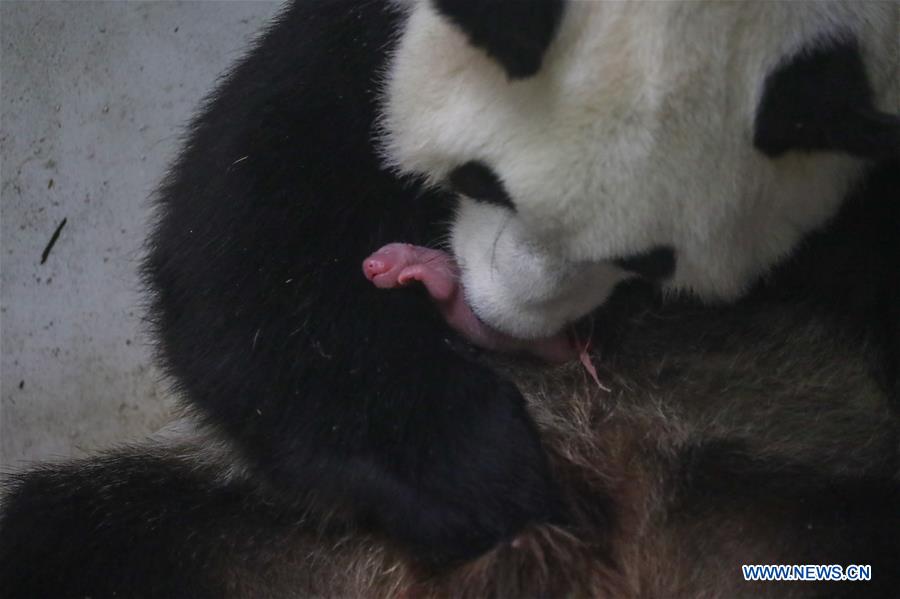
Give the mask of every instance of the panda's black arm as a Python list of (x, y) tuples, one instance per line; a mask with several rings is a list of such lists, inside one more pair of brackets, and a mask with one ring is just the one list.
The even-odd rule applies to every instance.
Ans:
[(518, 392), (484, 367), (454, 352), (446, 341), (450, 333), (426, 298), (413, 290), (378, 291), (361, 275), (361, 260), (384, 243), (399, 240), (423, 244), (434, 241), (435, 223), (449, 215), (449, 199), (402, 182), (381, 168), (373, 144), (378, 76), (399, 17), (387, 12), (382, 4), (338, 0), (294, 5), (227, 80), (195, 122), (188, 146), (162, 190), (159, 222), (146, 266), (164, 363), (189, 402), (239, 444), (273, 487), (287, 498), (301, 498), (312, 490), (322, 499), (349, 504), (420, 554), (438, 559), (472, 556), (532, 520), (544, 519), (556, 511), (545, 459)]

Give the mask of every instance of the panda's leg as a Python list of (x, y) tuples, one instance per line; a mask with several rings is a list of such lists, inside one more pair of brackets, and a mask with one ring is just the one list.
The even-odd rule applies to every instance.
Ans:
[(111, 452), (101, 456), (67, 463), (46, 465), (8, 477), (0, 522), (0, 594), (9, 599), (45, 597), (174, 597), (215, 598), (227, 596), (226, 588), (235, 581), (243, 559), (267, 551), (267, 545), (295, 528), (300, 518), (269, 500), (263, 500), (254, 486), (244, 481), (227, 481), (227, 470), (204, 462), (202, 458), (186, 455), (170, 447), (146, 447)]
[(154, 314), (166, 367), (187, 399), (205, 419), (231, 438), (282, 502), (302, 501), (312, 492), (324, 502), (351, 508), (423, 560), (438, 561), (473, 557), (531, 522), (559, 519), (560, 505), (541, 443), (516, 387), (462, 352), (451, 331), (427, 297), (417, 289), (378, 290), (359, 271), (365, 257), (384, 244), (398, 239), (421, 245), (435, 239), (453, 206), (451, 197), (398, 178), (382, 165), (372, 138), (376, 129), (379, 81), (402, 18), (392, 4), (333, 0), (294, 3), (214, 96), (195, 123), (192, 138), (161, 194), (160, 218), (146, 267), (154, 293)]

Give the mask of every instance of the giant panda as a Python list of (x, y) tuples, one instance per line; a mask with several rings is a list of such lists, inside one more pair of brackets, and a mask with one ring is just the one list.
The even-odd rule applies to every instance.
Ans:
[[(149, 442), (74, 463), (45, 466), (10, 477), (0, 528), (0, 588), (10, 596), (266, 596), (438, 594), (459, 595), (731, 596), (756, 593), (890, 596), (900, 582), (897, 392), (900, 285), (898, 281), (898, 6), (889, 2), (592, 3), (556, 0), (366, 2), (292, 2), (204, 105), (163, 187), (145, 269), (161, 359), (189, 410), (183, 420)], [(529, 359), (485, 353), (451, 328), (421, 287), (379, 290), (359, 271), (367, 256), (391, 241), (441, 248), (453, 256), (466, 306), (483, 326), (526, 344), (571, 331), (590, 331), (597, 382), (576, 364), (551, 367)], [(744, 583), (738, 565), (753, 563), (872, 563), (874, 580), (853, 586)]]

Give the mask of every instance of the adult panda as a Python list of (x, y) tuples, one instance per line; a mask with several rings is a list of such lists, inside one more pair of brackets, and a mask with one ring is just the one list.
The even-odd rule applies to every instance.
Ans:
[[(573, 588), (615, 594), (713, 589), (685, 557), (708, 564), (704, 546), (744, 557), (870, 560), (891, 586), (891, 561), (896, 555), (896, 426), (888, 414), (897, 379), (896, 179), (898, 82), (897, 7), (894, 3), (699, 3), (423, 2), (404, 5), (336, 1), (292, 4), (215, 94), (193, 125), (189, 142), (161, 191), (160, 216), (147, 265), (163, 362), (198, 419), (204, 434), (22, 474), (5, 500), (0, 540), (0, 585), (14, 596), (49, 594), (199, 596), (416, 591), (554, 592)], [(613, 392), (586, 391), (576, 372), (535, 375), (533, 366), (503, 377), (454, 334), (419, 290), (378, 291), (358, 271), (363, 259), (386, 242), (437, 243), (447, 221), (468, 304), (486, 326), (519, 338), (546, 337), (594, 312), (600, 366)], [(847, 214), (765, 282), (757, 281), (836, 215), (849, 192), (871, 179)], [(420, 570), (465, 561), (513, 538), (483, 559), (437, 578)], [(660, 304), (640, 281), (716, 305), (683, 299)], [(843, 518), (859, 527), (852, 536), (835, 525)], [(525, 384), (531, 413), (510, 378)]]

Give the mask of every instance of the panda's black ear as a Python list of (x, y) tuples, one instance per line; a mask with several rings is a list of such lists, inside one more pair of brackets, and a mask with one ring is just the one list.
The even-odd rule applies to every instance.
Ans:
[(776, 157), (790, 150), (811, 151), (838, 151), (864, 158), (885, 159), (900, 156), (900, 116), (880, 112), (873, 104), (872, 93), (858, 45), (854, 39), (845, 38), (801, 52), (772, 72), (767, 79), (755, 120), (754, 146), (769, 156)]
[(539, 70), (545, 52), (553, 39), (563, 12), (564, 0), (433, 0), (436, 10), (465, 32), (472, 45), (482, 49), (503, 66), (510, 78), (525, 78), (533, 75)]

